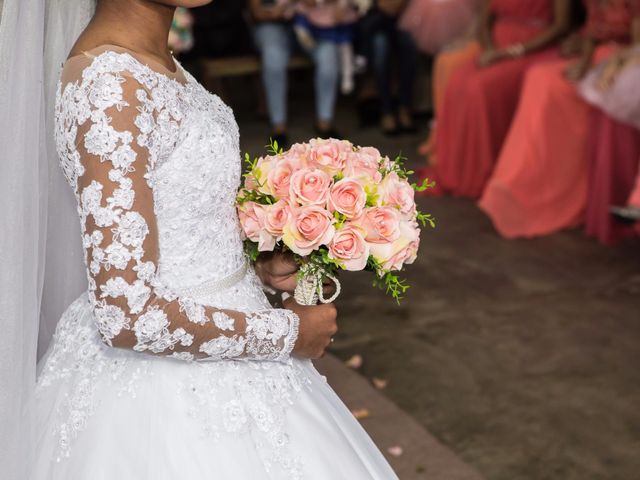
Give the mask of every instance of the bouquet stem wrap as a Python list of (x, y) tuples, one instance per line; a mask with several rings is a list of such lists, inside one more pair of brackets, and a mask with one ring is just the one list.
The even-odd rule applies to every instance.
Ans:
[[(325, 304), (334, 302), (340, 294), (341, 290), (341, 285), (336, 277), (321, 270), (312, 268), (310, 264), (304, 264), (300, 270), (300, 276), (294, 294), (294, 298), (298, 304), (309, 306), (318, 304), (318, 302)], [(336, 287), (336, 292), (330, 298), (326, 299), (323, 293), (323, 278), (327, 278), (335, 283)]]

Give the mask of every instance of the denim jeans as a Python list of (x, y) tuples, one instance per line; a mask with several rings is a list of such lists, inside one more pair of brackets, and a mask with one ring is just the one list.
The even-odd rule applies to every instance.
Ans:
[[(288, 64), (291, 55), (298, 47), (291, 25), (286, 23), (266, 22), (257, 24), (254, 32), (257, 46), (261, 54), (263, 83), (265, 88), (270, 119), (272, 125), (286, 124), (287, 119)], [(332, 122), (337, 95), (339, 68), (338, 46), (332, 41), (317, 41), (315, 48), (310, 54), (315, 66), (315, 93), (317, 118), (321, 121)]]

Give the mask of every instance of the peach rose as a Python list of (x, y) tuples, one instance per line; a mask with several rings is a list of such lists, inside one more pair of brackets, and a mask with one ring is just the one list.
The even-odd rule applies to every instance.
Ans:
[(245, 202), (239, 209), (239, 219), (245, 236), (250, 240), (258, 243), (258, 251), (272, 251), (275, 247), (276, 240), (265, 228), (265, 207), (254, 202)]
[(256, 189), (261, 192), (267, 194), (271, 194), (267, 184), (267, 179), (270, 172), (274, 165), (274, 157), (270, 156), (259, 158), (257, 162), (256, 161), (256, 166), (252, 173), (255, 179)]
[(280, 200), (273, 205), (265, 206), (264, 227), (267, 231), (269, 233), (278, 239), (282, 236), (284, 228), (291, 218), (292, 213), (289, 203), (285, 200)]
[(402, 221), (400, 224), (400, 237), (392, 243), (370, 243), (370, 249), (371, 255), (381, 264), (383, 269), (388, 270), (401, 270), (403, 265), (413, 263), (416, 259), (419, 246), (419, 241), (420, 231), (416, 222)]
[(366, 203), (366, 194), (361, 184), (354, 179), (346, 178), (335, 183), (330, 189), (328, 202), (329, 210), (333, 212), (336, 211), (344, 215), (349, 219), (353, 219), (361, 215)]
[(322, 140), (324, 139), (313, 139), (310, 143), (311, 146), (310, 157), (312, 164), (333, 176), (345, 167), (347, 156), (353, 148), (349, 142), (332, 139)]
[(345, 172), (349, 176), (371, 180), (375, 183), (379, 183), (382, 179), (382, 174), (379, 172), (381, 155), (379, 151), (372, 147), (364, 147), (356, 151), (349, 154)]
[(402, 214), (409, 215), (415, 212), (416, 207), (415, 202), (415, 193), (408, 181), (399, 177), (396, 172), (391, 172), (385, 177), (380, 185), (379, 194), (379, 204), (394, 206), (398, 208)]
[(272, 195), (279, 199), (288, 199), (290, 195), (290, 184), (291, 176), (295, 169), (295, 162), (286, 158), (278, 160), (269, 171), (266, 177), (266, 185), (270, 195)]
[(333, 219), (327, 210), (317, 205), (310, 205), (294, 210), (292, 217), (284, 229), (282, 239), (286, 246), (295, 253), (303, 256), (308, 255), (322, 245), (327, 245), (333, 238), (335, 231), (333, 224)]
[(392, 243), (400, 237), (400, 224), (401, 220), (399, 211), (393, 207), (373, 207), (365, 210), (364, 215), (358, 219), (358, 222), (366, 232), (366, 241), (370, 243)]
[(290, 183), (290, 199), (293, 204), (297, 203), (301, 205), (325, 205), (327, 200), (332, 180), (330, 176), (322, 170), (316, 169), (303, 169), (297, 171), (291, 176)]
[(329, 256), (334, 259), (338, 260), (348, 271), (359, 271), (365, 269), (369, 255), (369, 247), (362, 234), (359, 229), (352, 225), (347, 224), (335, 233), (332, 241), (329, 245)]

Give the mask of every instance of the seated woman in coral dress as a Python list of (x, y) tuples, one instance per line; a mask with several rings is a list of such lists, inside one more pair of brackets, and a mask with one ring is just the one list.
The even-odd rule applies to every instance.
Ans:
[(589, 162), (588, 152), (589, 142), (590, 106), (579, 96), (574, 82), (583, 77), (595, 61), (600, 61), (613, 53), (620, 45), (629, 43), (631, 22), (640, 0), (586, 0), (588, 19), (581, 37), (581, 57), (577, 60), (566, 60), (537, 65), (527, 73), (518, 110), (499, 158), (497, 166), (480, 202), (480, 207), (489, 215), (500, 234), (508, 238), (537, 236), (576, 226), (584, 221), (587, 193)]
[(484, 6), (480, 30), (480, 36), (483, 52), (475, 59), (456, 72), (447, 87), (438, 122), (437, 145), (436, 179), (445, 190), (460, 196), (479, 197), (490, 175), (515, 111), (524, 74), (532, 64), (557, 57), (557, 49), (552, 48), (570, 27), (570, 0), (488, 0)]

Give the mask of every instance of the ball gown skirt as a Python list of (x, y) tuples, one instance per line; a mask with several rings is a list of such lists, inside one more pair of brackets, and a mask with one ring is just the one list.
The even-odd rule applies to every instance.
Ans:
[(400, 27), (412, 34), (419, 49), (428, 54), (435, 55), (446, 45), (469, 31), (476, 16), (476, 12), (479, 4), (478, 0), (411, 0), (400, 19)]
[(635, 127), (619, 122), (600, 110), (592, 109), (589, 139), (589, 180), (587, 200), (585, 229), (588, 234), (593, 236), (603, 243), (610, 244), (632, 236), (636, 233), (633, 227), (625, 225), (614, 219), (610, 213), (610, 206), (623, 206), (628, 203), (633, 190), (640, 162), (640, 132)]
[[(562, 229), (576, 227), (584, 222), (589, 174), (588, 155), (589, 122), (591, 107), (579, 96), (575, 85), (565, 79), (564, 72), (572, 60), (561, 60), (534, 66), (527, 73), (518, 109), (492, 175), (479, 203), (480, 208), (489, 216), (498, 232), (506, 238), (531, 237), (549, 234)], [(598, 60), (610, 55), (612, 50), (608, 45), (597, 50), (596, 56)]]
[[(482, 69), (474, 59), (455, 73), (448, 84), (439, 117), (436, 141), (436, 177), (443, 189), (457, 196), (479, 197), (492, 171), (516, 109), (525, 73), (531, 65), (558, 57), (557, 49), (548, 49), (519, 58), (501, 61)], [(547, 21), (530, 19), (526, 16), (515, 18), (496, 18), (493, 35), (496, 46), (501, 48), (531, 39), (544, 30)], [(507, 3), (527, 9), (527, 2), (503, 2), (497, 3)], [(549, 2), (534, 2), (543, 8)]]
[[(96, 330), (87, 298), (84, 294), (64, 314), (49, 352), (43, 361), (37, 392), (37, 460), (32, 479), (37, 480), (167, 480), (186, 479), (244, 480), (297, 479), (322, 480), (385, 480), (397, 478), (382, 455), (353, 416), (309, 361), (292, 359), (290, 365), (255, 361), (187, 362), (109, 348), (103, 344)], [(198, 298), (204, 303), (220, 305), (221, 299), (235, 292), (222, 292), (213, 299)]]

